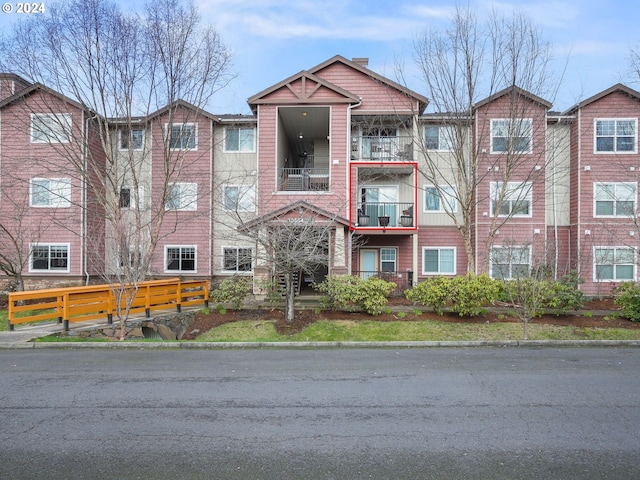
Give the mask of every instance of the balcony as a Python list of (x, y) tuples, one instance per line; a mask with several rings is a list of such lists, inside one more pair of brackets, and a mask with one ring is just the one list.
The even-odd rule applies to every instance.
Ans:
[(413, 138), (409, 136), (404, 137), (396, 136), (387, 137), (383, 136), (377, 137), (367, 136), (352, 137), (351, 154), (351, 159), (355, 161), (387, 162), (400, 161), (413, 161)]
[(278, 170), (278, 191), (302, 192), (329, 191), (329, 168), (282, 168)]
[(380, 228), (384, 229), (389, 228), (412, 228), (415, 226), (414, 211), (414, 204), (407, 202), (367, 202), (359, 205), (357, 219), (357, 228)]

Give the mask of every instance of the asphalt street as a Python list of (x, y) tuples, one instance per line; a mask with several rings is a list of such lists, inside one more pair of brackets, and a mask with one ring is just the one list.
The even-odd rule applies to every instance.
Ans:
[(640, 348), (449, 348), (202, 350), (84, 349), (0, 350), (0, 478), (25, 479), (430, 479), (640, 479)]

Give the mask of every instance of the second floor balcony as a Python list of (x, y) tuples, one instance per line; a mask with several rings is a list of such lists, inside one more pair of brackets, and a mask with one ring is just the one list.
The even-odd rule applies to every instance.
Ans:
[(362, 136), (358, 137), (352, 137), (351, 150), (351, 159), (355, 161), (387, 162), (400, 161), (413, 161), (414, 157), (414, 145), (413, 138), (409, 136)]
[(411, 202), (368, 202), (359, 204), (357, 212), (357, 228), (364, 228), (371, 227), (378, 228), (409, 228), (414, 227), (415, 223), (414, 214), (414, 204)]
[(282, 168), (278, 170), (278, 191), (308, 192), (329, 191), (329, 168)]

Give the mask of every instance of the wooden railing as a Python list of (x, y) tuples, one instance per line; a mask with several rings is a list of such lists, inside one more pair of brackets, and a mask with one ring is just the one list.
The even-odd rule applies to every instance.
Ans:
[(9, 330), (14, 330), (15, 324), (56, 320), (64, 325), (65, 332), (69, 329), (69, 323), (104, 318), (111, 324), (119, 305), (121, 312), (126, 311), (127, 302), (129, 302), (129, 314), (144, 312), (148, 318), (151, 311), (176, 307), (178, 313), (183, 306), (200, 305), (208, 306), (209, 290), (208, 280), (180, 281), (178, 278), (143, 282), (131, 287), (130, 291), (111, 284), (17, 292), (9, 292), (8, 311)]

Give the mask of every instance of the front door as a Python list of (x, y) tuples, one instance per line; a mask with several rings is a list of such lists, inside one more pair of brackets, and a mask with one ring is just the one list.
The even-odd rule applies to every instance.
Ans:
[(360, 249), (360, 269), (361, 273), (360, 276), (365, 280), (372, 276), (376, 275), (378, 271), (379, 260), (378, 259), (378, 249)]

